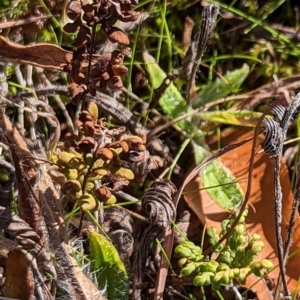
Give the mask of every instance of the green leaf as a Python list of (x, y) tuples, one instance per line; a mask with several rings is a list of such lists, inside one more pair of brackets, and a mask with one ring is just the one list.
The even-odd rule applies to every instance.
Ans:
[(237, 90), (247, 77), (249, 73), (249, 66), (245, 63), (242, 68), (233, 71), (228, 73), (222, 79), (218, 78), (216, 81), (209, 85), (201, 91), (198, 95), (196, 99), (194, 99), (192, 104), (194, 108), (198, 108), (207, 104), (215, 100), (225, 97), (231, 93)]
[[(180, 93), (173, 83), (171, 83), (159, 100), (159, 104), (168, 116), (173, 119), (187, 113), (192, 111), (192, 108), (187, 105), (185, 100)], [(149, 53), (145, 51), (143, 55), (146, 64), (146, 68), (149, 74), (152, 85), (154, 89), (158, 88), (161, 84), (166, 76), (166, 74), (159, 66), (154, 59)], [(180, 121), (176, 124), (181, 128), (188, 134), (193, 137), (197, 133), (198, 129), (192, 122), (192, 117), (188, 117), (184, 120)]]
[(245, 111), (239, 110), (241, 111), (221, 111), (205, 112), (201, 112), (194, 116), (201, 118), (201, 120), (205, 121), (222, 123), (223, 124), (235, 125), (240, 126), (255, 127), (259, 118), (261, 117), (261, 113), (257, 112)]
[(215, 274), (212, 272), (204, 272), (196, 276), (195, 277), (193, 281), (193, 285), (198, 286), (206, 286), (211, 284), (211, 280), (214, 276)]
[(188, 263), (180, 272), (180, 274), (184, 276), (188, 276), (190, 275), (195, 271), (196, 267), (195, 263)]
[[(237, 182), (235, 177), (232, 175), (231, 171), (222, 164), (219, 160), (215, 160), (204, 168), (200, 173), (201, 182), (204, 188), (207, 188), (207, 192), (211, 198), (213, 200), (221, 207), (226, 210), (237, 210), (241, 204), (244, 197), (244, 193), (240, 186)], [(209, 151), (202, 146), (200, 146), (193, 142), (193, 146), (195, 153), (195, 162), (198, 166), (205, 158), (211, 155)]]
[(117, 299), (122, 300), (128, 298), (129, 287), (129, 283), (128, 278), (125, 267), (119, 256), (119, 255), (115, 247), (103, 236), (95, 232), (91, 232), (89, 235), (89, 243), (91, 255), (91, 271), (96, 274), (97, 281), (100, 289), (105, 291), (105, 295), (108, 300), (112, 300)]
[[(245, 195), (234, 177), (229, 170), (222, 165), (219, 161), (214, 161), (206, 167), (200, 174), (201, 181), (204, 188), (209, 188), (207, 191), (210, 197), (220, 206), (226, 210), (237, 210)], [(212, 101), (220, 96), (225, 97), (231, 92), (233, 88), (237, 88), (245, 79), (248, 75), (249, 67), (245, 64), (241, 69), (233, 71), (225, 76), (225, 81), (218, 80), (207, 88), (202, 94), (204, 100), (202, 104)], [(173, 83), (171, 83), (159, 100), (159, 104), (168, 116), (173, 119), (192, 110), (186, 103), (183, 97)], [(194, 149), (195, 163), (199, 164), (207, 157), (212, 154), (204, 146), (204, 135), (192, 121), (190, 116), (176, 124), (189, 135), (193, 139), (192, 144)], [(148, 52), (143, 52), (144, 60), (154, 89), (158, 88), (166, 76), (154, 59)], [(215, 92), (218, 96), (214, 97)]]

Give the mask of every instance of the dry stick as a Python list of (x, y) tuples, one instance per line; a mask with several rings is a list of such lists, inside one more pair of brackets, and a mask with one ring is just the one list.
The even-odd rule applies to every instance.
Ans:
[(284, 295), (287, 296), (289, 295), (287, 283), (285, 275), (285, 268), (284, 253), (282, 237), (281, 232), (281, 225), (280, 225), (282, 218), (282, 192), (280, 182), (280, 163), (281, 155), (277, 155), (274, 160), (274, 174), (275, 202), (275, 218), (276, 236), (278, 257), (280, 272), (280, 276), (278, 280), (275, 295), (275, 299), (277, 299), (276, 293), (279, 293), (281, 282), (282, 282), (284, 290)]
[[(141, 134), (145, 134), (149, 132), (149, 130), (141, 125), (130, 110), (126, 108), (123, 104), (119, 102), (115, 99), (108, 95), (101, 92), (97, 92), (96, 96), (87, 95), (86, 100), (90, 102), (95, 102), (103, 110), (118, 120), (122, 124), (127, 126), (133, 132), (138, 135)], [(52, 86), (47, 87), (35, 91), (37, 95), (44, 94), (69, 93), (67, 86), (56, 86), (52, 85)], [(18, 97), (24, 97), (32, 94), (27, 92), (25, 93), (21, 93)]]
[(19, 26), (28, 24), (41, 20), (45, 20), (52, 17), (52, 16), (48, 15), (50, 16), (29, 17), (31, 18), (22, 19), (15, 21), (1, 22), (0, 27), (0, 29), (10, 28)]
[(6, 73), (7, 63), (1, 62), (0, 63), (0, 95), (2, 96), (6, 96), (8, 93), (8, 88), (7, 77)]
[[(87, 73), (85, 79), (85, 85), (88, 86), (92, 63), (92, 57), (94, 50), (95, 46), (96, 34), (96, 30), (97, 22), (94, 20), (92, 28), (92, 41), (90, 49)], [(86, 97), (87, 92), (83, 92), (81, 97), (81, 101), (78, 105), (76, 112), (76, 117), (77, 119), (80, 111), (85, 109), (85, 105)], [(96, 12), (96, 9), (95, 8), (94, 13)]]
[(195, 40), (192, 44), (188, 51), (187, 56), (188, 58), (189, 51), (191, 56), (191, 65), (192, 63), (189, 80), (187, 86), (187, 103), (191, 105), (191, 98), (193, 89), (194, 89), (196, 73), (199, 67), (202, 57), (204, 53), (209, 36), (215, 26), (217, 17), (219, 12), (219, 7), (215, 5), (210, 5), (205, 7), (202, 13), (202, 21), (200, 31), (197, 35)]
[[(32, 77), (33, 73), (33, 66), (31, 65), (26, 65), (25, 68), (24, 72), (25, 74), (25, 85), (30, 88), (34, 87), (33, 86), (33, 81)], [(30, 133), (30, 139), (33, 141), (37, 140), (36, 139), (36, 134), (35, 127), (34, 125), (36, 120), (36, 116), (35, 115), (31, 115), (27, 117), (29, 117), (30, 127), (29, 131)], [(37, 34), (35, 33), (32, 37), (34, 40), (34, 42), (28, 44), (31, 45), (35, 45), (36, 37), (37, 39)], [(32, 96), (31, 98), (33, 99)]]
[[(66, 120), (67, 124), (72, 132), (75, 132), (76, 129), (75, 128), (72, 120), (66, 108), (59, 95), (56, 94), (56, 91), (54, 91), (54, 98), (56, 102), (61, 110)], [(36, 72), (38, 73), (45, 86), (46, 87), (42, 90), (47, 90), (53, 88), (53, 86), (49, 80), (44, 73), (44, 71), (39, 67), (35, 67)], [(61, 87), (65, 89), (66, 93), (68, 90), (66, 86), (63, 86)]]
[[(292, 244), (292, 240), (293, 236), (295, 223), (298, 211), (298, 209), (300, 201), (300, 162), (298, 162), (297, 170), (296, 181), (293, 194), (294, 194), (294, 196), (292, 208), (290, 215), (289, 223), (287, 231), (287, 236), (284, 245), (284, 264), (286, 264), (288, 258), (289, 252), (289, 250)], [(277, 289), (275, 295), (275, 300), (278, 295), (279, 291), (279, 289)], [(282, 284), (281, 283), (281, 279), (280, 277), (278, 285)]]
[(299, 203), (300, 201), (300, 162), (298, 162), (297, 171), (297, 176), (295, 185), (294, 190), (294, 199), (291, 213), (290, 220), (288, 228), (288, 234), (285, 243), (285, 259), (287, 258), (288, 254), (288, 250), (289, 246), (292, 241), (292, 235), (294, 231), (295, 220), (297, 215)]
[[(20, 126), (20, 131), (23, 136), (24, 136), (25, 132), (24, 119), (24, 112), (23, 108), (24, 106), (24, 102), (22, 99), (20, 102), (20, 106), (18, 110), (18, 122)], [(15, 73), (18, 83), (23, 87), (27, 86), (26, 85), (26, 83), (23, 77), (23, 75), (20, 69), (20, 65), (18, 64), (19, 65), (15, 65)]]
[[(54, 131), (54, 132), (49, 135), (48, 148), (49, 151), (53, 150), (53, 147), (59, 142), (61, 130), (60, 129), (60, 124), (57, 118), (52, 113), (37, 111), (38, 110), (33, 111), (33, 110), (27, 107), (24, 107), (24, 111), (30, 112), (31, 114), (35, 114), (38, 116), (47, 118), (48, 122), (53, 125)], [(15, 107), (19, 107), (19, 105), (5, 98), (0, 95), (0, 100), (9, 103)], [(44, 103), (42, 102), (38, 100), (37, 99), (36, 104), (46, 104)], [(44, 107), (47, 109), (46, 105)]]
[[(89, 56), (88, 68), (85, 80), (85, 85), (88, 86), (92, 63), (92, 55), (94, 51), (95, 47), (96, 35), (96, 29), (97, 23), (95, 19), (92, 26), (92, 38)], [(85, 109), (85, 105), (87, 94), (87, 92), (83, 92), (85, 93), (82, 93), (81, 100), (82, 100), (79, 104), (76, 111), (76, 119), (78, 118), (80, 111)], [(88, 174), (90, 173), (94, 163), (96, 160), (95, 153), (93, 153), (93, 161), (88, 170), (87, 174), (84, 178), (83, 187), (83, 191), (85, 191), (85, 189), (87, 181)], [(82, 228), (83, 220), (85, 215), (85, 211), (81, 211), (80, 222), (78, 227), (77, 236), (79, 236)], [(94, 14), (96, 13), (97, 9), (94, 9)], [(101, 144), (98, 144), (97, 151), (100, 145)]]
[(197, 70), (201, 61), (206, 45), (209, 36), (215, 25), (217, 16), (219, 11), (219, 7), (215, 5), (210, 5), (205, 7), (202, 14), (203, 19), (200, 28), (200, 32), (196, 35), (196, 39), (192, 43), (187, 52), (182, 62), (182, 69), (180, 70), (175, 69), (168, 73), (166, 77), (161, 84), (155, 91), (149, 105), (149, 109), (154, 108), (158, 101), (161, 96), (172, 82), (176, 79), (181, 76), (189, 76), (189, 80), (187, 88), (187, 101), (189, 104), (189, 99), (190, 91), (193, 87)]
[(293, 120), (294, 116), (298, 109), (300, 105), (300, 94), (299, 92), (290, 106), (287, 110), (280, 122), (280, 126), (282, 130), (281, 138), (280, 143), (275, 158), (274, 178), (275, 188), (275, 208), (277, 245), (277, 249), (279, 258), (280, 274), (281, 280), (279, 279), (276, 287), (275, 296), (275, 300), (279, 294), (280, 286), (282, 281), (283, 286), (284, 290), (284, 296), (289, 296), (288, 285), (285, 276), (285, 268), (286, 260), (290, 246), (291, 240), (291, 233), (287, 235), (290, 236), (290, 240), (286, 240), (285, 245), (285, 249), (283, 249), (283, 244), (282, 240), (280, 222), (281, 224), (282, 195), (280, 181), (280, 173), (279, 175), (280, 167), (280, 161), (282, 154), (283, 143), (286, 138), (287, 129), (290, 125), (291, 120)]
[[(82, 187), (83, 195), (86, 191), (86, 187), (88, 178), (91, 173), (95, 163), (97, 159), (97, 155), (98, 150), (104, 146), (103, 143), (103, 139), (99, 138), (101, 139), (99, 140), (96, 148), (92, 154), (93, 154), (92, 159), (92, 161), (85, 175), (83, 180)], [(81, 213), (80, 220), (77, 232), (77, 237), (79, 237), (82, 229), (83, 222), (85, 215), (85, 211), (81, 210)]]
[(182, 42), (184, 49), (185, 53), (187, 52), (189, 47), (190, 47), (191, 43), (191, 41), (192, 31), (195, 24), (193, 20), (193, 19), (188, 16), (185, 17), (184, 27), (183, 31)]

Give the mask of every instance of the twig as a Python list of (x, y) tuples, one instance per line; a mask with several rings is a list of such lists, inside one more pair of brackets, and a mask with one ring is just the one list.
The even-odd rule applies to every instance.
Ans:
[(277, 285), (275, 293), (275, 299), (277, 299), (279, 294), (281, 282), (282, 281), (284, 292), (283, 290), (284, 296), (289, 296), (288, 285), (285, 276), (285, 265), (290, 245), (290, 241), (287, 240), (285, 244), (285, 249), (283, 249), (283, 243), (281, 234), (282, 206), (282, 195), (280, 181), (280, 162), (282, 155), (283, 144), (286, 139), (287, 131), (291, 123), (297, 115), (300, 105), (300, 92), (295, 98), (291, 105), (287, 107), (287, 103), (279, 103), (279, 101), (273, 103), (271, 109), (274, 113), (276, 115), (277, 121), (273, 119), (265, 119), (264, 121), (266, 132), (266, 136), (262, 146), (264, 150), (270, 157), (274, 157), (274, 176), (275, 208), (276, 239), (277, 243), (277, 248), (281, 279), (279, 279)]
[(193, 19), (188, 16), (185, 17), (184, 27), (183, 31), (182, 42), (185, 52), (185, 54), (188, 50), (191, 44), (191, 40), (192, 32), (194, 25), (195, 25)]
[[(72, 132), (75, 132), (75, 128), (72, 120), (67, 110), (60, 97), (58, 97), (60, 96), (55, 94), (54, 98), (57, 103), (59, 107), (62, 111), (65, 118), (69, 127)], [(45, 76), (44, 72), (41, 68), (37, 67), (35, 68), (46, 87), (47, 88), (51, 89), (53, 86), (46, 76)], [(66, 92), (67, 91), (67, 87), (65, 87)]]
[[(280, 285), (279, 283), (281, 279), (283, 285), (284, 291), (284, 295), (287, 296), (289, 295), (287, 283), (285, 276), (285, 264), (284, 255), (283, 242), (281, 232), (282, 210), (282, 193), (280, 181), (280, 163), (281, 155), (279, 155), (275, 157), (274, 162), (274, 181), (275, 195), (274, 199), (275, 203), (275, 223), (277, 247), (278, 257), (280, 272), (280, 278), (277, 285), (277, 290), (280, 290)], [(276, 297), (275, 295), (275, 299), (277, 299)]]
[(202, 13), (202, 21), (201, 25), (200, 30), (188, 51), (185, 61), (183, 61), (183, 67), (186, 62), (187, 65), (186, 70), (188, 70), (186, 74), (190, 76), (187, 86), (187, 103), (190, 104), (191, 102), (192, 92), (194, 89), (195, 79), (198, 68), (205, 50), (208, 39), (211, 33), (215, 26), (217, 17), (219, 12), (219, 7), (216, 5), (210, 5), (205, 7)]
[(206, 46), (209, 36), (215, 25), (217, 16), (219, 12), (219, 7), (215, 5), (210, 5), (205, 7), (202, 14), (202, 21), (199, 32), (189, 48), (182, 62), (182, 70), (175, 69), (168, 73), (166, 77), (163, 81), (161, 85), (156, 89), (151, 100), (149, 104), (149, 109), (153, 109), (161, 96), (172, 82), (176, 79), (181, 76), (189, 76), (189, 79), (187, 87), (187, 101), (190, 105), (191, 90), (193, 89), (195, 80), (196, 72), (199, 66), (202, 57), (205, 50)]

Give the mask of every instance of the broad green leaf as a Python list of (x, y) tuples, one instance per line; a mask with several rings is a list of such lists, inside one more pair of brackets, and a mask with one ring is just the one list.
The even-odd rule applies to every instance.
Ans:
[[(171, 83), (159, 100), (159, 104), (168, 116), (173, 119), (187, 113), (192, 111), (192, 108), (188, 107), (185, 100), (180, 93), (173, 83)], [(144, 52), (143, 56), (146, 64), (146, 68), (150, 76), (151, 81), (154, 89), (159, 87), (166, 76), (166, 74), (159, 66), (154, 59), (148, 52)], [(180, 121), (176, 124), (188, 134), (192, 137), (196, 135), (197, 131), (202, 136), (203, 136), (196, 126), (191, 122), (192, 118), (190, 116), (184, 120)], [(202, 142), (201, 138), (199, 142)]]
[[(229, 170), (224, 167), (219, 161), (214, 161), (203, 170), (200, 175), (201, 181), (204, 188), (209, 188), (207, 191), (210, 196), (218, 205), (227, 210), (237, 209), (244, 197), (243, 192), (236, 180)], [(185, 100), (173, 83), (171, 83), (159, 100), (159, 104), (168, 116), (173, 119), (192, 110), (186, 103)], [(205, 158), (212, 154), (203, 146), (204, 135), (192, 121), (192, 118), (186, 118), (186, 119), (177, 123), (178, 126), (193, 138), (192, 144), (194, 149), (195, 161), (196, 164), (200, 164)], [(225, 76), (226, 81), (221, 81), (217, 83), (213, 83), (214, 88), (219, 88), (219, 96), (222, 90), (222, 97), (227, 96), (232, 90), (232, 88), (236, 88), (241, 84), (248, 74), (249, 67), (245, 65), (243, 68), (232, 72)], [(159, 87), (166, 75), (161, 69), (155, 61), (155, 60), (148, 52), (144, 52), (144, 60), (154, 89)], [(205, 99), (212, 99), (212, 90), (208, 89), (207, 95)], [(224, 183), (229, 183), (231, 184), (224, 185)], [(215, 188), (211, 188), (213, 186), (218, 186)]]
[(248, 111), (247, 110), (245, 111), (221, 111), (205, 112), (201, 112), (194, 116), (199, 118), (204, 121), (215, 122), (225, 124), (243, 126), (251, 127), (255, 127), (259, 118), (261, 117), (261, 113)]
[(213, 101), (227, 96), (233, 91), (237, 90), (247, 77), (249, 73), (249, 65), (244, 64), (242, 68), (233, 71), (228, 73), (222, 79), (218, 78), (216, 81), (209, 85), (200, 92), (194, 100), (192, 104), (194, 108), (198, 108), (207, 104)]
[(91, 270), (95, 273), (97, 280), (99, 288), (103, 291), (105, 291), (105, 295), (108, 300), (122, 300), (128, 298), (129, 286), (128, 276), (124, 265), (120, 258), (118, 253), (115, 247), (103, 236), (95, 232), (90, 232), (89, 237), (89, 243), (91, 255)]
[[(243, 201), (244, 195), (243, 191), (233, 175), (230, 170), (223, 165), (219, 160), (215, 160), (204, 168), (200, 173), (201, 182), (203, 186), (203, 188), (207, 188), (207, 192), (211, 198), (221, 207), (226, 210), (237, 210)], [(205, 158), (211, 155), (211, 152), (206, 149), (202, 146), (200, 146), (193, 142), (193, 146), (195, 154), (195, 161), (196, 165), (200, 164)]]

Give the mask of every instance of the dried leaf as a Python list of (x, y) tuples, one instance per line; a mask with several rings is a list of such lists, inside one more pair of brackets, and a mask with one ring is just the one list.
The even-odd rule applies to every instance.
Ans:
[(62, 186), (62, 190), (67, 194), (74, 199), (77, 199), (82, 195), (81, 184), (78, 180), (69, 180)]
[(71, 95), (72, 99), (72, 103), (75, 105), (79, 103), (82, 97), (82, 95), (85, 91), (84, 87), (81, 85), (79, 85), (74, 82), (68, 86), (68, 89)]
[(93, 119), (93, 118), (88, 111), (84, 110), (82, 111), (81, 112), (79, 116), (79, 120), (84, 123), (84, 122), (91, 121), (92, 123)]
[[(41, 227), (42, 219), (40, 208), (37, 202), (37, 187), (31, 183), (31, 179), (34, 183), (37, 179), (36, 169), (37, 165), (33, 159), (33, 157), (24, 140), (5, 114), (1, 108), (0, 113), (0, 126), (5, 133), (5, 138), (9, 145), (13, 162), (15, 167), (16, 180), (19, 193), (18, 199), (19, 211), (19, 216), (30, 225), (32, 229), (42, 237), (43, 237), (44, 233)], [(24, 156), (28, 158), (23, 159)]]
[(63, 70), (65, 66), (71, 62), (72, 58), (72, 52), (67, 51), (58, 46), (52, 44), (48, 44), (44, 43), (35, 45), (25, 46), (13, 43), (6, 39), (2, 36), (0, 36), (0, 56), (1, 60), (10, 62), (14, 62), (22, 64), (30, 64), (39, 67), (55, 70)]
[(111, 160), (112, 160), (114, 155), (113, 153), (110, 149), (106, 148), (102, 148), (100, 149), (99, 149), (97, 153), (97, 157), (98, 157), (104, 160), (104, 161)]
[(107, 33), (109, 40), (113, 43), (117, 43), (121, 45), (129, 45), (130, 43), (128, 36), (120, 29), (116, 27), (111, 27), (111, 28)]
[(49, 174), (54, 183), (59, 184), (61, 186), (62, 186), (67, 182), (67, 178), (61, 173), (54, 169), (50, 169), (49, 172)]
[(96, 194), (97, 198), (104, 198), (109, 199), (112, 195), (110, 190), (106, 187), (102, 187), (100, 188), (95, 191), (95, 196)]
[(128, 68), (126, 66), (122, 65), (113, 65), (112, 68), (113, 74), (117, 76), (121, 76), (127, 74), (128, 70)]
[(93, 150), (96, 146), (96, 142), (94, 138), (90, 137), (85, 137), (82, 141), (78, 143), (78, 148), (82, 150), (82, 152), (87, 153), (92, 153)]
[(35, 287), (34, 280), (32, 270), (30, 266), (30, 263), (27, 258), (25, 252), (20, 249), (15, 249), (9, 252), (7, 262), (5, 274), (6, 280), (3, 288), (3, 292), (4, 296), (24, 300), (31, 299), (35, 299), (34, 292)]
[(119, 20), (125, 22), (135, 22), (140, 18), (141, 14), (140, 12), (136, 11), (132, 11), (128, 12), (124, 12), (124, 14), (123, 15), (119, 15)]
[(68, 23), (63, 27), (65, 28), (63, 28), (65, 32), (70, 33), (74, 33), (78, 31), (80, 27), (80, 23), (79, 22), (76, 22), (72, 23)]
[(30, 16), (32, 17), (27, 17), (23, 19), (16, 20), (4, 22), (1, 22), (0, 27), (0, 29), (9, 28), (20, 26), (46, 19), (51, 18), (51, 16)]
[(95, 131), (95, 129), (94, 122), (88, 121), (86, 123), (85, 121), (83, 128), (84, 134), (85, 136), (94, 137)]
[(107, 82), (107, 87), (111, 89), (119, 89), (123, 88), (123, 84), (121, 78), (118, 76), (114, 76), (110, 78)]
[(80, 3), (76, 1), (71, 1), (68, 5), (67, 10), (74, 13), (78, 15), (80, 15), (82, 7)]

